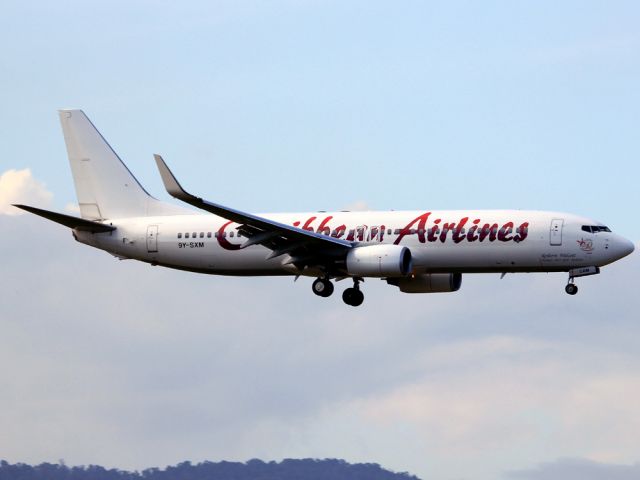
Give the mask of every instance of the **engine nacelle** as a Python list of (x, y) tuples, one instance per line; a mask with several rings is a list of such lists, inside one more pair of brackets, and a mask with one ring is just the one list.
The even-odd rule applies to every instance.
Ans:
[(387, 279), (388, 283), (399, 287), (400, 291), (406, 293), (426, 293), (453, 292), (459, 290), (462, 282), (462, 275), (459, 273), (438, 273), (436, 274), (424, 274), (400, 278), (393, 278)]
[(410, 250), (406, 247), (398, 245), (380, 244), (352, 248), (348, 253), (346, 259), (346, 265), (348, 273), (353, 276), (372, 277), (399, 277), (407, 275), (412, 271), (412, 259)]

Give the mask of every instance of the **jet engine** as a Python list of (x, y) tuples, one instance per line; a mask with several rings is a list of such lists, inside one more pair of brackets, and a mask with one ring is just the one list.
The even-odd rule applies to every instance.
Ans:
[(406, 293), (426, 293), (453, 292), (459, 290), (462, 280), (462, 275), (459, 273), (438, 273), (436, 274), (423, 274), (400, 278), (391, 278), (387, 279), (387, 283), (399, 287), (400, 291)]
[(412, 259), (410, 250), (406, 247), (398, 245), (380, 244), (382, 245), (371, 245), (352, 248), (348, 253), (346, 259), (346, 267), (349, 274), (353, 276), (372, 277), (399, 277), (407, 275), (412, 271)]

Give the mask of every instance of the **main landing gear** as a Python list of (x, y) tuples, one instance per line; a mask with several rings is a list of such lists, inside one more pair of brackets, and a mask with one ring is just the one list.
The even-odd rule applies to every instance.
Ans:
[(342, 296), (344, 302), (348, 305), (356, 307), (362, 304), (364, 300), (364, 296), (359, 287), (359, 281), (356, 279), (354, 279), (354, 287), (345, 289)]
[[(354, 287), (348, 288), (344, 291), (342, 296), (343, 300), (347, 305), (354, 306), (358, 306), (362, 304), (364, 299), (364, 296), (359, 287), (359, 282), (362, 280), (358, 278), (354, 278)], [(321, 297), (328, 297), (334, 292), (334, 284), (327, 278), (317, 278), (312, 285), (312, 289), (315, 294)]]
[(328, 297), (334, 292), (334, 287), (332, 283), (329, 279), (322, 278), (318, 278), (313, 282), (312, 287), (313, 292), (317, 295), (321, 297)]

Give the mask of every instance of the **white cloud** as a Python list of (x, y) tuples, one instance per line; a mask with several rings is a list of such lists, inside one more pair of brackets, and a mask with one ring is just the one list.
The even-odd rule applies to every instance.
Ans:
[(47, 207), (52, 203), (53, 194), (47, 190), (45, 185), (34, 177), (29, 169), (17, 170), (11, 169), (4, 172), (0, 177), (0, 214), (13, 215), (18, 215), (26, 212), (12, 206), (11, 204), (18, 203), (22, 203), (42, 207)]
[[(639, 360), (609, 352), (598, 352), (562, 342), (544, 343), (488, 338), (472, 342), (455, 343), (436, 348), (434, 354), (425, 354), (422, 360), (425, 376), (414, 384), (401, 385), (390, 393), (359, 403), (359, 409), (371, 420), (385, 423), (402, 422), (414, 425), (425, 433), (424, 443), (441, 456), (480, 456), (496, 449), (506, 449), (515, 444), (525, 444), (543, 435), (563, 454), (581, 454), (595, 458), (614, 448), (620, 460), (635, 454), (640, 438), (640, 422), (635, 414), (640, 393)], [(461, 350), (465, 350), (462, 361), (458, 358)], [(500, 348), (502, 342), (510, 344)]]
[[(515, 469), (543, 458), (555, 458), (559, 456), (579, 456), (601, 461), (633, 462), (637, 459), (637, 446), (640, 441), (640, 423), (637, 418), (637, 399), (640, 394), (640, 360), (637, 356), (598, 349), (595, 341), (589, 346), (568, 342), (499, 336), (450, 342), (426, 349), (412, 358), (423, 374), (417, 379), (392, 385), (389, 391), (360, 396), (339, 404), (316, 419), (309, 428), (311, 437), (325, 431), (325, 425), (347, 424), (350, 428), (331, 431), (335, 435), (366, 446), (365, 451), (379, 452), (375, 460), (395, 468), (407, 469), (428, 479), (430, 472), (439, 478), (495, 479), (501, 470)], [(343, 441), (341, 447), (352, 452), (356, 450)]]

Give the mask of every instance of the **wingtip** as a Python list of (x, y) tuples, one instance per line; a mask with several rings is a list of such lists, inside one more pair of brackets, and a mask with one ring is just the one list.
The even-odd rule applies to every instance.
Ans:
[(171, 173), (166, 163), (160, 154), (153, 154), (155, 161), (162, 174), (163, 169)]
[(163, 159), (160, 154), (154, 154), (154, 158), (156, 162), (159, 172), (166, 190), (170, 195), (177, 198), (181, 198), (187, 194), (181, 186)]

